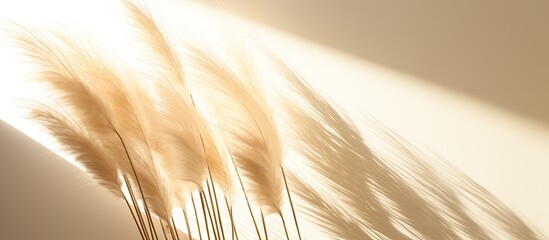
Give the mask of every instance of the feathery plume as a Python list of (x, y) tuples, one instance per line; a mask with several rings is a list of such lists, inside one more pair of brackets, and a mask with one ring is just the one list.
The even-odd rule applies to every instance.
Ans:
[[(82, 62), (80, 71), (84, 73), (87, 79), (94, 82), (93, 89), (108, 100), (107, 108), (111, 115), (113, 124), (119, 131), (122, 137), (126, 139), (130, 157), (134, 160), (136, 172), (142, 182), (138, 182), (145, 195), (145, 202), (151, 202), (150, 208), (168, 223), (171, 216), (173, 206), (170, 185), (165, 176), (162, 160), (157, 154), (161, 145), (156, 132), (155, 113), (151, 98), (134, 79), (130, 78), (126, 81), (122, 79), (106, 64), (96, 58), (79, 51), (71, 52), (81, 56)], [(131, 174), (130, 169), (124, 169)]]
[(282, 162), (282, 151), (279, 136), (270, 110), (266, 103), (257, 97), (258, 89), (250, 90), (234, 72), (218, 59), (210, 54), (195, 47), (190, 47), (189, 54), (199, 73), (198, 77), (211, 87), (209, 92), (216, 98), (213, 106), (221, 121), (223, 121), (223, 126), (219, 126), (223, 132), (231, 154), (237, 166), (241, 171), (246, 180), (248, 186), (247, 190), (252, 198), (266, 214), (279, 213), (283, 202), (283, 186), (280, 169)]
[(199, 119), (196, 115), (190, 102), (190, 97), (182, 87), (166, 82), (159, 82), (156, 86), (159, 94), (160, 102), (158, 103), (160, 120), (159, 129), (161, 129), (162, 137), (166, 142), (166, 146), (170, 148), (165, 150), (168, 156), (166, 160), (169, 166), (167, 169), (174, 178), (174, 180), (182, 183), (189, 182), (194, 184), (193, 188), (183, 190), (185, 192), (192, 191), (193, 189), (201, 187), (206, 175), (206, 153), (201, 142), (200, 127), (198, 124)]
[(123, 169), (128, 167), (126, 155), (118, 135), (118, 131), (113, 124), (112, 117), (103, 99), (91, 89), (87, 82), (75, 68), (74, 65), (78, 64), (78, 59), (70, 58), (65, 49), (54, 43), (52, 39), (38, 33), (23, 26), (19, 26), (21, 31), (14, 32), (14, 37), (19, 47), (24, 50), (27, 56), (36, 64), (41, 68), (40, 73), (36, 79), (39, 82), (47, 84), (54, 93), (58, 97), (57, 101), (68, 108), (77, 122), (84, 126), (92, 133), (98, 135), (101, 142), (107, 148), (109, 153), (113, 155), (112, 159), (116, 160), (119, 167)]
[(165, 73), (168, 79), (172, 79), (180, 83), (184, 83), (185, 79), (182, 64), (179, 57), (167, 36), (160, 27), (146, 8), (140, 7), (132, 0), (123, 0), (126, 9), (130, 12), (133, 22), (136, 24), (148, 46), (152, 47), (158, 58), (158, 61), (154, 61), (155, 64), (159, 64), (161, 67), (162, 73)]
[[(185, 78), (183, 68), (178, 54), (149, 11), (144, 8), (137, 6), (133, 1), (124, 1), (127, 9), (131, 14), (134, 22), (156, 54), (160, 59), (153, 63), (160, 63), (163, 67), (158, 70), (162, 74), (158, 84), (161, 91), (159, 95), (166, 100), (164, 105), (181, 105), (179, 106), (173, 106), (164, 113), (180, 113), (176, 116), (170, 118), (174, 120), (179, 117), (180, 122), (189, 121), (185, 118), (190, 118), (194, 120), (186, 124), (190, 125), (194, 124), (200, 126), (191, 126), (194, 131), (198, 131), (199, 135), (193, 134), (195, 142), (197, 136), (201, 137), (203, 142), (204, 146), (196, 149), (204, 148), (206, 157), (215, 182), (219, 184), (227, 195), (232, 195), (232, 179), (227, 169), (225, 161), (221, 156), (214, 142), (211, 131), (194, 105), (192, 97), (189, 90), (185, 86)], [(196, 161), (205, 159), (199, 156)], [(169, 91), (177, 91), (176, 95)], [(189, 135), (179, 135), (183, 138)], [(201, 173), (195, 169), (194, 172)], [(193, 171), (192, 168), (187, 171)], [(200, 185), (201, 183), (194, 181)]]
[(42, 105), (33, 109), (30, 115), (30, 118), (39, 122), (46, 127), (52, 136), (53, 136), (61, 143), (65, 150), (74, 156), (76, 161), (84, 166), (87, 172), (98, 181), (98, 183), (119, 197), (124, 197), (121, 188), (122, 184), (116, 162), (101, 144), (97, 136), (95, 136), (57, 111), (46, 106)]

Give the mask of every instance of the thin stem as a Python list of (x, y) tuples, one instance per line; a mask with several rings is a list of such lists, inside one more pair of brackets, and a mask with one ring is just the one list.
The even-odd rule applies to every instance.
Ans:
[(208, 240), (211, 239), (209, 230), (207, 217), (206, 213), (206, 209), (204, 201), (204, 198), (201, 191), (200, 190), (199, 194), (201, 202), (203, 214), (206, 227), (207, 237), (208, 235)]
[(168, 240), (165, 229), (165, 226), (163, 222), (160, 218), (159, 216), (158, 219), (161, 225), (161, 227), (163, 234), (165, 240)]
[(212, 181), (212, 187), (214, 195), (214, 197), (217, 209), (217, 212), (220, 224), (222, 236), (224, 240), (225, 240), (225, 238), (223, 226), (223, 222), (221, 217), (219, 204), (215, 188), (213, 180), (210, 173), (211, 183)]
[(175, 234), (176, 239), (179, 240), (178, 230), (174, 220), (173, 216), (171, 217), (171, 221), (173, 228), (173, 230)]
[[(119, 133), (117, 132), (119, 131), (114, 130), (114, 131), (117, 135), (124, 149), (131, 167), (134, 176), (136, 181), (139, 188), (143, 203), (145, 208), (145, 212), (149, 222), (149, 226), (151, 230), (152, 229), (151, 237), (154, 236), (158, 239), (158, 235), (157, 234), (153, 222), (152, 224), (152, 219), (149, 210), (139, 179), (132, 160), (131, 159), (130, 155), (127, 149), (127, 147), (123, 139)], [(154, 234), (153, 236), (152, 234), (153, 232)]]
[[(218, 239), (221, 239), (219, 231), (218, 222), (216, 213), (213, 201), (212, 196), (211, 190), (209, 186), (209, 180), (206, 180), (208, 194), (206, 195), (205, 191), (204, 194), (207, 203), (207, 209), (211, 219), (213, 214), (213, 220), (212, 224), (214, 225), (213, 229), (215, 229), (215, 233)], [(208, 196), (209, 198), (209, 203), (208, 200)], [(210, 210), (211, 207), (211, 212)]]
[(125, 196), (123, 196), (125, 203), (126, 203), (129, 210), (135, 223), (137, 228), (138, 228), (141, 238), (144, 240), (146, 239), (143, 234), (141, 227), (131, 206), (129, 203), (129, 202)]
[[(213, 177), (211, 171), (209, 163), (207, 158), (206, 157), (206, 161), (209, 178), (209, 181), (211, 181), (211, 188), (210, 187), (208, 180), (206, 180), (210, 201), (212, 206), (212, 210), (214, 217), (215, 223), (216, 223), (215, 227), (217, 234), (218, 237), (220, 237), (220, 230), (223, 240), (225, 240), (224, 232), (223, 229), (223, 225), (220, 214), (218, 201), (214, 185)], [(203, 150), (206, 152), (206, 150), (204, 142), (202, 135), (200, 135), (200, 138)], [(215, 207), (212, 197), (212, 189), (210, 189), (213, 188), (213, 192), (215, 199)], [(194, 106), (196, 107), (194, 101), (192, 94), (190, 96)], [(216, 208), (217, 210), (217, 217), (216, 214)], [(219, 224), (219, 229), (218, 226), (218, 222)]]
[[(167, 226), (170, 234), (172, 238), (172, 240), (179, 240), (178, 236), (176, 231), (178, 230), (176, 228), (172, 221), (168, 220), (166, 220)], [(173, 220), (172, 218), (171, 220)]]
[(212, 199), (212, 191), (214, 196), (216, 196), (215, 189), (214, 187), (213, 189), (213, 181), (212, 176), (213, 175), (209, 174), (212, 184), (210, 185), (208, 180), (206, 181), (210, 200), (212, 206), (212, 210), (215, 222), (216, 222), (216, 228), (219, 223), (219, 227), (217, 229), (218, 236), (222, 239), (225, 240), (222, 224), (222, 222), (219, 210), (219, 206), (217, 202), (217, 197), (214, 197), (214, 199)]
[(279, 210), (278, 212), (283, 224), (284, 229), (287, 239), (288, 240), (290, 239), (289, 236), (285, 220), (281, 211)]
[(216, 225), (212, 217), (212, 216), (208, 202), (206, 195), (203, 190), (199, 193), (201, 193), (204, 199), (205, 204), (206, 208), (210, 221), (210, 222), (212, 226), (212, 230), (214, 234), (215, 239), (217, 239), (218, 240), (219, 238)]
[(231, 156), (232, 163), (233, 161), (233, 166), (236, 172), (239, 182), (241, 186), (242, 191), (246, 201), (248, 209), (253, 221), (256, 232), (258, 236), (258, 239), (261, 240), (261, 235), (258, 227), (253, 213), (249, 201), (245, 188), (242, 181), (241, 177), (234, 161)]
[(192, 237), (192, 233), (190, 228), (188, 216), (184, 205), (182, 208), (182, 209), (184, 216), (187, 230), (188, 238), (192, 240), (193, 239)]
[(154, 235), (151, 236), (154, 236), (154, 239), (159, 240), (158, 235), (155, 228), (154, 223), (152, 219), (152, 215), (150, 213), (148, 207), (145, 212), (149, 220), (149, 225), (152, 230), (152, 231)]
[(132, 189), (131, 184), (128, 179), (124, 174), (123, 177), (123, 178), (130, 194), (131, 199), (133, 204), (135, 208), (136, 213), (141, 223), (142, 229), (143, 227), (143, 232), (147, 240), (150, 240), (149, 233), (145, 224), (136, 198), (134, 194), (133, 187)]
[(234, 220), (232, 206), (230, 206), (228, 201), (226, 196), (225, 198), (225, 202), (229, 213), (231, 224), (232, 231), (231, 232), (232, 236), (232, 240), (235, 240), (235, 236), (237, 240), (238, 238), (238, 236)]
[(281, 169), (285, 186), (287, 193), (293, 216), (297, 231), (299, 239), (300, 240), (302, 239), (301, 235), (300, 230), (297, 219), (296, 214), (293, 203), (290, 190), (288, 186), (286, 177), (285, 172), (283, 167), (281, 167)]
[(263, 225), (265, 235), (265, 239), (268, 240), (268, 236), (267, 227), (264, 217), (263, 211), (261, 209), (261, 217)]
[(191, 198), (194, 211), (195, 215), (195, 220), (196, 218), (197, 225), (199, 236), (199, 240), (203, 240), (202, 237), (200, 226), (200, 223), (194, 199), (192, 192), (191, 193)]

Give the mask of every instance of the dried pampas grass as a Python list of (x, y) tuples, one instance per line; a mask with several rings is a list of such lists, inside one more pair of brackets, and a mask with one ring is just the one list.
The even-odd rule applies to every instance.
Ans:
[[(263, 54), (283, 85), (283, 94), (265, 94), (254, 58), (246, 52), (246, 47), (238, 46), (234, 64), (229, 64), (217, 53), (192, 43), (177, 46), (145, 6), (129, 1), (123, 1), (130, 19), (140, 38), (152, 53), (147, 63), (156, 66), (153, 73), (122, 67), (116, 67), (100, 58), (100, 52), (86, 51), (86, 47), (60, 33), (46, 34), (18, 24), (12, 34), (15, 43), (38, 68), (37, 82), (47, 85), (56, 101), (51, 105), (39, 104), (32, 107), (30, 118), (40, 123), (99, 183), (117, 196), (125, 200), (142, 239), (180, 239), (173, 212), (179, 209), (183, 211), (187, 237), (202, 239), (274, 238), (284, 235), (286, 239), (302, 239), (299, 222), (307, 220), (332, 239), (541, 239), (545, 238), (479, 185), (438, 157), (423, 153), (383, 126), (370, 120), (370, 127), (391, 151), (371, 147), (351, 121), (280, 59), (268, 51)], [(302, 174), (284, 167), (284, 144), (303, 157), (309, 168), (303, 170), (313, 174)], [(247, 205), (246, 215), (235, 216), (238, 200)], [(284, 216), (290, 213), (291, 209), (296, 232), (290, 229)], [(279, 108), (282, 114), (274, 113), (272, 104)], [(291, 135), (291, 140), (286, 142), (283, 134)], [(243, 199), (239, 199), (237, 189), (242, 190)], [(177, 51), (176, 46), (184, 49), (183, 55)], [(276, 221), (281, 221), (284, 234)], [(252, 226), (243, 219), (252, 219)]]

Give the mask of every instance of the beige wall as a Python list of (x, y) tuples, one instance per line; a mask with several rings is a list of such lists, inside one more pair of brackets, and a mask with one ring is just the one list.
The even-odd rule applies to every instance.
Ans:
[(345, 1), (323, 0), (295, 0), (261, 1), (240, 0), (220, 1), (203, 0), (211, 6), (219, 7), (249, 19), (349, 54), (414, 76), (423, 81), (428, 81), (523, 115), (549, 125), (549, 93), (549, 27), (549, 2), (541, 0), (527, 1), (499, 0), (481, 1), (468, 0), (462, 1), (447, 1), (425, 0), (403, 1), (351, 0)]
[(133, 223), (132, 217), (126, 209), (124, 201), (120, 199), (116, 200), (112, 195), (97, 185), (91, 178), (74, 166), (56, 155), (33, 140), (4, 122), (0, 120), (0, 239), (13, 240), (47, 239), (111, 240), (138, 239), (139, 235)]

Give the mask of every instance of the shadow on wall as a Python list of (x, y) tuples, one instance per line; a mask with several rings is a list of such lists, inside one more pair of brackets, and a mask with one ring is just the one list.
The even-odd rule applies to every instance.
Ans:
[[(549, 20), (549, 2), (543, 1), (518, 2), (514, 1), (412, 1), (414, 2), (357, 0), (349, 1), (306, 0), (256, 1), (234, 0), (222, 2), (222, 7), (226, 10), (250, 19), (346, 52), (376, 63), (417, 76), (422, 79), (444, 86), (529, 117), (544, 124), (549, 124), (549, 110), (547, 106), (549, 102), (549, 66), (549, 29), (546, 24)], [(219, 7), (218, 1), (203, 0), (203, 2)]]
[[(357, 129), (323, 98), (291, 71), (279, 62), (281, 69), (292, 88), (293, 96), (283, 95), (285, 115), (294, 123), (287, 128), (293, 129), (292, 133), (296, 148), (307, 160), (329, 191), (325, 194), (299, 177), (297, 173), (291, 172), (290, 177), (295, 193), (307, 203), (303, 207), (306, 213), (327, 233), (337, 239), (547, 239), (540, 233), (531, 227), (495, 197), (463, 173), (446, 162), (423, 153), (412, 146), (393, 132), (376, 122), (370, 122), (372, 128), (386, 144), (385, 148), (368, 146)], [(296, 100), (301, 100), (305, 103), (300, 106), (295, 104)]]

